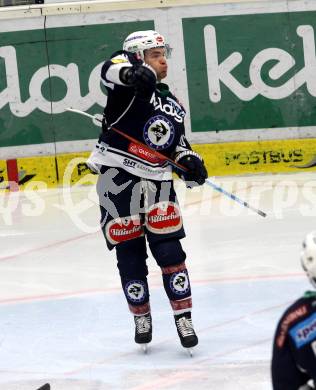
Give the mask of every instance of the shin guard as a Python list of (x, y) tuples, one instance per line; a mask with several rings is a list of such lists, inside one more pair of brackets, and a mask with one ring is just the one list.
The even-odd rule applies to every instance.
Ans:
[(189, 278), (187, 269), (184, 262), (180, 263), (181, 264), (166, 267), (162, 267), (162, 274), (164, 286), (167, 295), (170, 301), (170, 303), (175, 314), (179, 314), (190, 311), (192, 307), (191, 291)]
[(122, 285), (127, 302), (130, 310), (133, 315), (144, 315), (150, 312), (149, 295), (149, 291), (146, 277), (145, 279), (139, 280), (122, 280)]

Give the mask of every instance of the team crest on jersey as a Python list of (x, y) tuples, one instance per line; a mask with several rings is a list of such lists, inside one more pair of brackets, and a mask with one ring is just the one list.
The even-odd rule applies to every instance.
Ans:
[(174, 139), (175, 134), (175, 130), (173, 125), (171, 121), (170, 121), (165, 117), (161, 115), (153, 116), (145, 125), (144, 130), (144, 138), (147, 145), (154, 149), (165, 149), (169, 147), (172, 143)]

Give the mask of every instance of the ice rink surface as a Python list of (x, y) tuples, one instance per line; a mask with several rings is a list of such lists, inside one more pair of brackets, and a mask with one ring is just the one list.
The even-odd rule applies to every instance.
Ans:
[(98, 226), (99, 212), (94, 186), (75, 186), (70, 189), (49, 190), (37, 192), (22, 192), (0, 195), (0, 319), (0, 388), (6, 390), (34, 390), (49, 381), (52, 390), (139, 390), (162, 389), (267, 390), (271, 388), (269, 371), (272, 339), (277, 320), (289, 303), (311, 287), (300, 266), (299, 257), (301, 242), (307, 232), (316, 229), (316, 182), (312, 173), (290, 175), (269, 175), (211, 179), (269, 215), (263, 218), (206, 186), (188, 191), (180, 181), (176, 183), (187, 236), (182, 242), (186, 253), (193, 294), (193, 321), (200, 341), (191, 359), (180, 345), (173, 320), (172, 312), (163, 289), (160, 271), (152, 258), (148, 259), (153, 325), (153, 339), (146, 356), (134, 342), (134, 325), (121, 289), (114, 253), (108, 251)]

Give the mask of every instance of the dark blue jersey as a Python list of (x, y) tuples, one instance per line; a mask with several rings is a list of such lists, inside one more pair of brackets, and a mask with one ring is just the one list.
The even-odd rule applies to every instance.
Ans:
[[(114, 54), (110, 60), (106, 61), (102, 68), (101, 79), (107, 90), (108, 97), (104, 112), (103, 132), (95, 149), (89, 159), (90, 164), (120, 167), (137, 176), (157, 180), (170, 180), (172, 176), (171, 166), (157, 157), (151, 150), (155, 150), (168, 157), (174, 159), (178, 153), (192, 149), (185, 137), (185, 130), (184, 126), (185, 110), (175, 97), (169, 90), (168, 85), (158, 82), (155, 87), (145, 93), (140, 93), (132, 86), (125, 85), (121, 78), (120, 72), (123, 68), (130, 67), (136, 64), (144, 64), (129, 53), (121, 51)], [(146, 148), (141, 147), (136, 143), (129, 141), (111, 129), (118, 129), (146, 145)]]
[(316, 292), (306, 292), (304, 296), (293, 303), (285, 312), (278, 323), (274, 338), (272, 364), (272, 374), (273, 390), (297, 390), (311, 379), (316, 383)]

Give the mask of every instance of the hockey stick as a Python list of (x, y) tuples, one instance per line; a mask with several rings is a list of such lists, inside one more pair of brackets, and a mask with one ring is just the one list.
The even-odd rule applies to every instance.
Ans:
[(210, 179), (206, 179), (206, 183), (214, 189), (219, 192), (227, 196), (238, 203), (247, 208), (248, 208), (258, 214), (263, 217), (266, 217), (267, 215), (266, 213), (259, 209), (257, 209), (251, 206), (248, 202), (244, 201), (233, 194), (225, 190), (209, 180)]
[[(171, 159), (157, 151), (153, 149), (134, 138), (125, 133), (118, 129), (113, 127), (111, 127), (112, 130), (123, 137), (132, 142), (146, 149), (150, 149), (151, 152), (157, 157), (162, 160), (166, 161), (171, 165), (179, 169), (184, 172), (187, 172), (187, 168), (177, 163)], [(102, 123), (102, 120), (101, 120), (95, 116), (87, 113), (83, 111), (71, 108), (68, 108), (65, 110), (77, 113), (88, 117), (94, 120), (96, 120)]]
[(51, 388), (49, 383), (46, 383), (46, 384), (37, 389), (38, 390), (50, 390)]
[[(154, 149), (153, 149), (132, 137), (118, 129), (111, 127), (112, 130), (130, 141), (139, 145), (146, 149), (150, 149), (152, 153), (162, 160), (167, 161), (171, 165), (179, 169), (184, 172), (187, 172), (187, 168), (167, 157)], [(249, 205), (249, 203), (244, 201), (235, 195), (225, 190), (208, 179), (206, 179), (206, 183), (214, 189), (245, 207), (248, 208), (262, 217), (266, 217), (267, 215), (266, 213)], [(83, 111), (71, 108), (66, 108), (66, 110), (72, 112), (80, 114), (88, 117), (92, 119), (97, 121), (102, 122), (102, 121), (94, 115), (89, 114)]]

